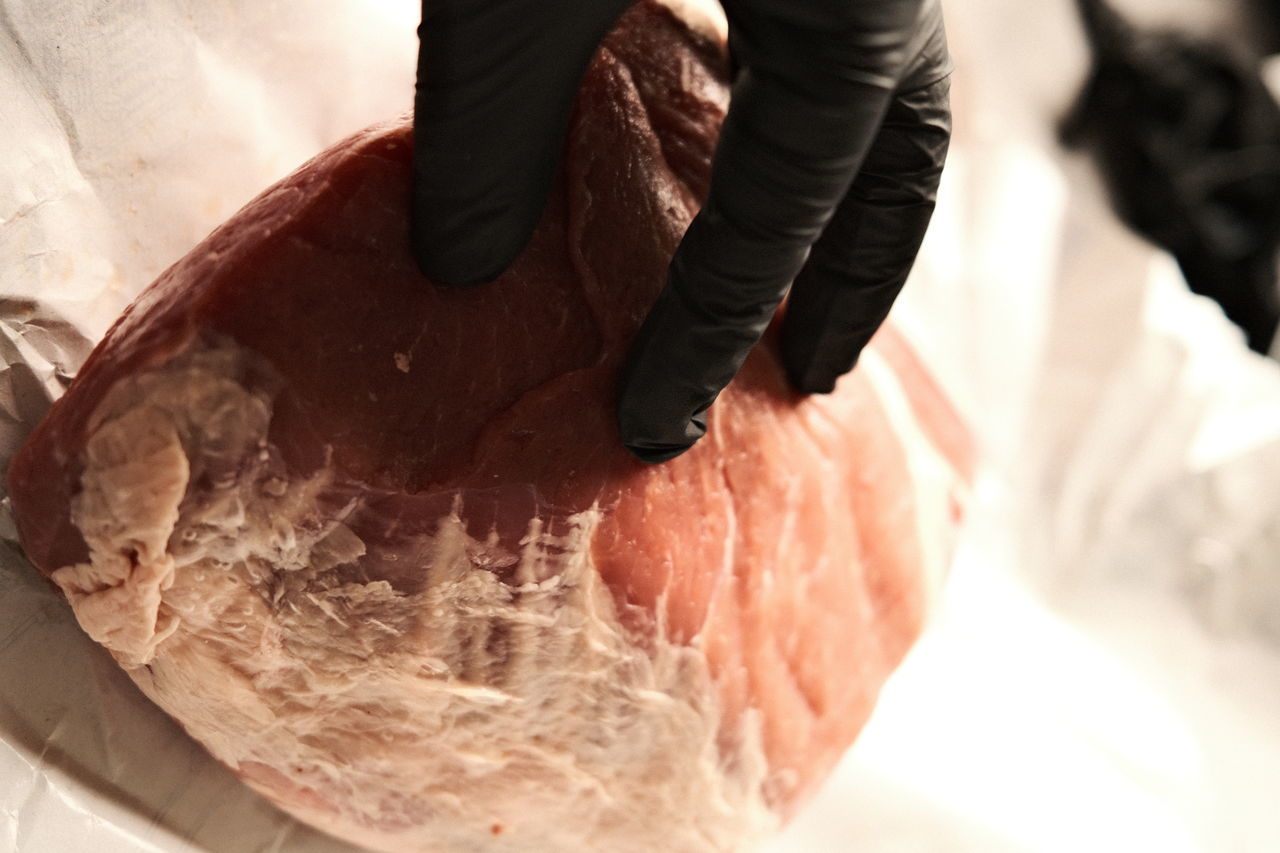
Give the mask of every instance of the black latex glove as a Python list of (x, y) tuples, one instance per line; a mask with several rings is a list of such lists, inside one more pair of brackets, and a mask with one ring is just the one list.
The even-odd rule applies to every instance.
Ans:
[[(640, 330), (623, 373), (618, 416), (623, 443), (643, 461), (662, 462), (684, 452), (706, 432), (705, 413), (756, 343), (790, 285), (792, 290), (782, 338), (785, 365), (796, 389), (824, 393), (848, 370), (889, 311), (909, 272), (930, 218), (950, 135), (947, 77), (950, 67), (938, 0), (724, 0), (738, 75), (714, 160), (708, 200), (691, 225), (672, 262), (668, 283)], [(502, 273), (525, 245), (541, 213), (560, 154), (576, 89), (595, 47), (628, 4), (623, 0), (424, 0), (415, 125), (414, 250), (424, 272), (438, 282), (462, 285), (488, 281)]]

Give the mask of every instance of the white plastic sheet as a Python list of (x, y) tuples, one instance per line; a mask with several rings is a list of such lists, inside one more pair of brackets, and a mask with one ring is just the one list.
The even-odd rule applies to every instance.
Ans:
[[(948, 9), (956, 57), (957, 137), (938, 218), (897, 315), (974, 425), (985, 462), (970, 523), (939, 619), (888, 687), (872, 723), (819, 799), (768, 849), (773, 853), (841, 851), (1267, 851), (1280, 849), (1273, 797), (1280, 784), (1280, 400), (1280, 368), (1249, 353), (1215, 307), (1186, 293), (1172, 265), (1115, 223), (1087, 164), (1056, 149), (1051, 127), (1085, 71), (1070, 0), (967, 0)], [(293, 3), (252, 0), (0, 0), (0, 463), (6, 461), (124, 303), (241, 204), (332, 140), (410, 105), (415, 0), (333, 0)], [(0, 849), (20, 851), (350, 851), (297, 824), (248, 791), (145, 700), (76, 626), (68, 609), (23, 561), (6, 515), (0, 518)], [(1226, 4), (1184, 0), (1132, 0), (1119, 4), (1150, 19), (1231, 27)]]

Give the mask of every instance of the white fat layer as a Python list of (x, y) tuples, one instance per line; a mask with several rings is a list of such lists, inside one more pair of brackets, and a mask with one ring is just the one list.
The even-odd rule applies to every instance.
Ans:
[(723, 43), (727, 38), (727, 20), (722, 6), (713, 0), (658, 0), (658, 2), (667, 7), (691, 29), (703, 35)]
[[(348, 523), (365, 508), (359, 498), (335, 501), (328, 471), (293, 480), (268, 439), (273, 399), (250, 355), (229, 343), (201, 346), (160, 368), (121, 381), (95, 415), (73, 519), (90, 547), (91, 561), (55, 572), (84, 629), (113, 653), (147, 695), (256, 789), (301, 819), (362, 845), (394, 851), (697, 851), (749, 849), (779, 823), (760, 795), (767, 768), (755, 718), (723, 732), (716, 690), (702, 652), (659, 636), (640, 639), (624, 627), (590, 554), (600, 511), (585, 511), (557, 524), (558, 536), (532, 517), (519, 553), (494, 558), (494, 544), (468, 535), (460, 502), (421, 533), (388, 543), (363, 542)], [(395, 577), (414, 576), (412, 591), (402, 591), (370, 569), (374, 559), (395, 562)]]
[[(898, 376), (875, 348), (867, 348), (860, 357), (859, 366), (872, 385), (892, 427), (892, 431), (905, 448), (905, 456), (910, 472), (908, 479), (912, 487), (917, 532), (916, 539), (921, 549), (921, 568), (925, 578), (923, 587), (931, 597), (930, 608), (941, 591), (954, 549), (957, 526), (954, 521), (955, 507), (965, 505), (969, 501), (965, 479), (925, 433)], [(941, 535), (948, 530), (952, 535)]]

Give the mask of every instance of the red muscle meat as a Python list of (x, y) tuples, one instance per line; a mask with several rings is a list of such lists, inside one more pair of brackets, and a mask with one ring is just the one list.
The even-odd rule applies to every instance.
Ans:
[(406, 119), (368, 130), (338, 144), (259, 197), (160, 277), (117, 322), (13, 463), (8, 479), (26, 553), (64, 591), (84, 629), (110, 651), (142, 690), (255, 789), (300, 818), (354, 842), (382, 850), (724, 850), (745, 848), (781, 822), (823, 779), (867, 719), (880, 688), (919, 632), (958, 523), (969, 458), (964, 429), (903, 340), (887, 328), (832, 395), (801, 397), (788, 390), (770, 334), (712, 410), (708, 436), (686, 455), (656, 468), (637, 463), (620, 446), (613, 417), (617, 368), (706, 186), (711, 152), (727, 98), (723, 49), (654, 4), (631, 9), (595, 56), (581, 90), (558, 183), (528, 249), (498, 282), (474, 289), (438, 288), (418, 275), (408, 251), (411, 131)]

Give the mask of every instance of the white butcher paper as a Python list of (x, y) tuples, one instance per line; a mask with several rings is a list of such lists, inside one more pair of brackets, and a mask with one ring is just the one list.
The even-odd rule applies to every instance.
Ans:
[[(1174, 265), (1117, 224), (1087, 161), (1056, 146), (1052, 126), (1082, 81), (1086, 59), (1070, 0), (966, 0), (946, 8), (958, 70), (953, 82), (958, 127), (934, 228), (895, 315), (974, 427), (982, 459), (972, 512), (938, 618), (887, 687), (871, 723), (821, 794), (767, 849), (769, 853), (944, 851), (1280, 851), (1274, 796), (1280, 788), (1280, 440), (1280, 367), (1250, 353), (1213, 304), (1187, 294)], [(0, 461), (6, 463), (124, 304), (248, 199), (333, 141), (410, 107), (418, 4), (412, 0), (91, 0), (0, 0)], [(65, 604), (22, 558), (7, 509), (0, 513), (0, 851), (352, 853), (352, 848), (298, 824), (249, 791), (152, 705), (79, 629)], [(1216, 0), (1116, 0), (1144, 20), (1230, 32), (1232, 3)]]

